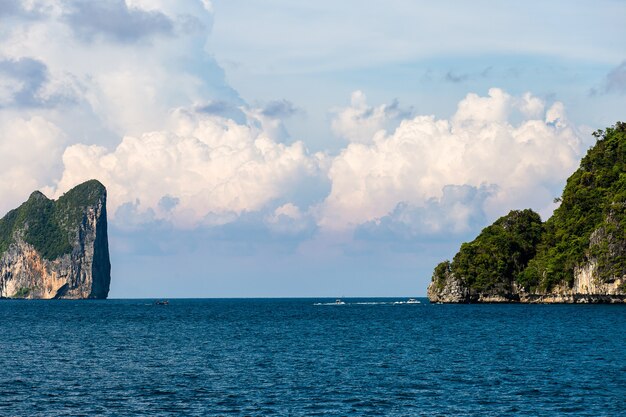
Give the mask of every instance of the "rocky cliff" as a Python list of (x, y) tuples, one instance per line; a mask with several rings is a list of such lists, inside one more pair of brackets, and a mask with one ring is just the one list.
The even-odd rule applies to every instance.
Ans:
[(27, 201), (0, 220), (0, 297), (11, 298), (48, 299), (57, 298), (80, 299), (104, 299), (108, 296), (110, 281), (110, 266), (107, 231), (106, 189), (99, 181), (91, 180), (75, 187), (55, 201), (49, 199), (40, 192), (33, 192)]
[(604, 282), (598, 278), (597, 263), (590, 263), (584, 267), (576, 270), (574, 277), (574, 284), (571, 286), (563, 284), (555, 287), (550, 290), (529, 291), (514, 281), (504, 290), (500, 289), (495, 289), (484, 291), (473, 290), (462, 278), (457, 277), (450, 273), (441, 281), (433, 281), (428, 288), (428, 299), (434, 303), (622, 303), (626, 302), (626, 293), (624, 289), (626, 284), (624, 277), (614, 279), (612, 282)]
[(457, 303), (494, 303), (511, 302), (536, 303), (626, 303), (626, 123), (619, 122), (614, 126), (594, 134), (598, 140), (583, 159), (579, 168), (568, 180), (553, 216), (544, 223), (532, 210), (512, 211), (484, 229), (474, 241), (463, 244), (453, 260), (440, 263), (435, 269), (428, 291), (430, 302)]

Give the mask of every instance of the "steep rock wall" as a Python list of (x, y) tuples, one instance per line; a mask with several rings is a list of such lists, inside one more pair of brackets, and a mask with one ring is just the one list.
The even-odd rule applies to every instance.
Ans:
[[(79, 299), (103, 299), (107, 297), (110, 285), (110, 266), (107, 231), (106, 192), (101, 184), (97, 183), (96, 194), (90, 190), (92, 196), (96, 196), (91, 205), (75, 207), (77, 223), (68, 225), (68, 240), (71, 247), (71, 251), (53, 259), (47, 259), (31, 244), (25, 240), (25, 233), (28, 228), (28, 223), (14, 231), (11, 242), (7, 249), (0, 257), (0, 297), (9, 298), (48, 299), (56, 298)], [(35, 198), (46, 198), (41, 195)]]

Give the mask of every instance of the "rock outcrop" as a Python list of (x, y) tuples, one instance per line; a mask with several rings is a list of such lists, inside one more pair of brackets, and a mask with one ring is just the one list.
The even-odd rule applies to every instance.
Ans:
[(448, 273), (444, 279), (434, 280), (428, 287), (427, 294), (430, 301), (434, 303), (561, 303), (626, 303), (626, 281), (624, 277), (615, 279), (611, 282), (602, 282), (598, 277), (596, 263), (592, 263), (576, 270), (573, 286), (561, 285), (548, 291), (528, 292), (514, 281), (505, 291), (496, 289), (483, 292), (472, 289), (461, 279), (455, 277), (453, 273)]
[(453, 260), (440, 263), (435, 269), (428, 291), (430, 302), (452, 303), (626, 303), (626, 123), (617, 122), (615, 126), (594, 134), (598, 140), (582, 160), (579, 169), (571, 175), (561, 197), (556, 200), (562, 203), (544, 224), (533, 210), (512, 211), (484, 229), (474, 241), (463, 244)]
[(106, 189), (99, 181), (91, 180), (74, 188), (55, 201), (50, 200), (40, 192), (34, 192), (27, 201), (0, 220), (0, 298), (51, 299), (55, 298), (78, 299), (104, 299), (108, 295), (110, 283), (110, 266), (107, 231)]

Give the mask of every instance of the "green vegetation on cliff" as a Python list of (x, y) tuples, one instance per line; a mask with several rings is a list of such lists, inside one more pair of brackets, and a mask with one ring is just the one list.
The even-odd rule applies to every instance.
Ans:
[(626, 123), (618, 122), (615, 126), (594, 134), (598, 140), (596, 144), (581, 161), (580, 167), (568, 180), (561, 198), (561, 205), (545, 223), (546, 231), (537, 250), (537, 256), (531, 261), (520, 282), (525, 288), (547, 290), (563, 282), (572, 285), (575, 267), (583, 265), (591, 256), (598, 261), (602, 277), (606, 280), (617, 274), (621, 275), (626, 272), (626, 260), (625, 256), (608, 258), (608, 246), (611, 239), (602, 239), (590, 247), (592, 233), (603, 230), (621, 243), (626, 244), (625, 228), (626, 224), (625, 210), (626, 200)]
[(462, 244), (460, 251), (454, 257), (452, 263), (443, 262), (436, 267), (434, 275), (436, 282), (442, 285), (448, 272), (452, 272), (457, 276), (462, 278), (467, 286), (479, 292), (489, 291), (502, 284), (505, 277), (509, 280), (518, 277), (535, 254), (536, 247), (540, 240), (543, 229), (540, 216), (531, 209), (520, 211), (512, 211), (484, 229), (474, 241)]
[(106, 193), (104, 186), (96, 180), (90, 180), (74, 188), (63, 195), (56, 201), (50, 200), (44, 195), (37, 191), (32, 193), (28, 200), (16, 209), (10, 211), (0, 221), (0, 254), (4, 253), (15, 240), (16, 233), (23, 233), (23, 240), (30, 244), (46, 259), (52, 260), (71, 252), (72, 248), (71, 242), (74, 240), (78, 225), (82, 221), (86, 207), (95, 205)]
[(474, 241), (463, 244), (451, 263), (447, 261), (440, 264), (434, 269), (433, 280), (439, 287), (451, 272), (473, 291), (484, 292), (516, 282), (528, 291), (547, 291), (561, 284), (572, 286), (575, 268), (583, 266), (591, 260), (596, 261), (599, 278), (606, 282), (626, 274), (626, 123), (617, 122), (613, 127), (593, 133), (598, 141), (582, 160), (579, 169), (568, 179), (557, 209), (543, 225), (538, 215), (530, 210), (513, 211), (482, 231)]

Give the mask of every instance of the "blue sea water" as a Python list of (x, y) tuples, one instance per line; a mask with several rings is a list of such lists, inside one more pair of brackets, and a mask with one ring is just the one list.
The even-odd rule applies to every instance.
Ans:
[(155, 306), (151, 300), (61, 301), (0, 301), (0, 416), (108, 415), (311, 416), (504, 416), (508, 415), (547, 416), (626, 416), (626, 306), (596, 305), (433, 305), (422, 299), (422, 304), (393, 304), (391, 299), (347, 299), (345, 305), (315, 305), (335, 301), (311, 299), (267, 299), (211, 300), (171, 300), (168, 306)]

